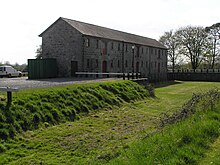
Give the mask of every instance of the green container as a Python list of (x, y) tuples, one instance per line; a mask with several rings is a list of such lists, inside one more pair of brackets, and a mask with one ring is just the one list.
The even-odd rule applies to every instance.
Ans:
[(53, 78), (57, 77), (57, 64), (56, 59), (50, 58), (46, 59), (28, 59), (28, 79), (38, 79)]

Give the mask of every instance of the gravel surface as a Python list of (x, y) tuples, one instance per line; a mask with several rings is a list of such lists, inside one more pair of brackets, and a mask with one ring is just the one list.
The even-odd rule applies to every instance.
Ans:
[(117, 78), (106, 78), (100, 79), (82, 78), (57, 78), (49, 79), (31, 80), (27, 79), (27, 77), (20, 77), (18, 78), (0, 78), (0, 87), (6, 87), (17, 88), (20, 90), (30, 88), (51, 87), (49, 86), (60, 86), (72, 84), (86, 83), (93, 82), (104, 81), (113, 80)]

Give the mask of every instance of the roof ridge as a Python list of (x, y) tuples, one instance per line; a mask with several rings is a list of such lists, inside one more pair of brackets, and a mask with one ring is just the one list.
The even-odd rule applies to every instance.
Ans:
[(167, 49), (165, 46), (155, 39), (126, 32), (110, 28), (92, 24), (71, 19), (62, 17), (58, 17), (60, 18), (57, 20), (51, 25), (43, 32), (39, 35), (41, 37), (51, 26), (55, 26), (53, 25), (60, 20), (64, 21), (65, 22), (78, 31), (82, 34), (87, 36), (91, 36), (95, 37), (108, 39), (117, 41), (130, 43), (152, 47), (162, 48), (163, 49)]
[(65, 20), (74, 21), (82, 24), (86, 24), (92, 26), (103, 28), (115, 31), (126, 34), (130, 35), (134, 35), (135, 36), (144, 38), (154, 40), (156, 41), (156, 39), (151, 38), (139, 35), (131, 33), (126, 32), (119, 30), (117, 30), (115, 29), (102, 26), (89, 23), (80, 21), (67, 18), (61, 17), (61, 18)]
[(115, 31), (126, 34), (127, 35), (132, 35), (138, 37), (140, 37), (152, 40), (157, 41), (156, 39), (143, 36), (131, 33), (126, 32), (119, 30), (117, 30), (115, 29), (102, 26), (89, 23), (80, 21), (67, 18), (61, 17), (59, 18), (61, 18), (65, 21), (66, 20), (77, 22), (81, 24), (85, 24), (91, 26), (103, 28), (110, 30)]

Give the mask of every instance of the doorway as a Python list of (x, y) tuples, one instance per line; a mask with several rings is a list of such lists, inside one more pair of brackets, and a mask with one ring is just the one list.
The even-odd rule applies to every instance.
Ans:
[(107, 61), (103, 61), (102, 66), (102, 72), (105, 73), (107, 72)]
[(76, 77), (76, 73), (78, 70), (78, 61), (71, 61), (71, 77)]
[(139, 71), (139, 62), (136, 62), (136, 73), (140, 72)]

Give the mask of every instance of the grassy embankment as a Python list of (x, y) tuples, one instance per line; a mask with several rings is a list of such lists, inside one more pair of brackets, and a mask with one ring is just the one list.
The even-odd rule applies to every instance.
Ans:
[(36, 129), (43, 124), (47, 127), (47, 126), (56, 124), (61, 123), (67, 121), (73, 121), (78, 118), (80, 113), (87, 113), (91, 111), (103, 108), (111, 108), (114, 106), (118, 106), (124, 102), (128, 102), (132, 100), (142, 99), (148, 96), (148, 91), (141, 86), (135, 83), (128, 81), (114, 82), (78, 85), (63, 87), (54, 87), (50, 89), (37, 89), (22, 91), (17, 94), (13, 99), (12, 104), (8, 107), (5, 102), (0, 102), (0, 138), (3, 139), (13, 138), (17, 131), (18, 132)]
[[(96, 111), (87, 116), (83, 117), (79, 120), (62, 124), (56, 126), (45, 128), (40, 126), (47, 125), (48, 121), (45, 122), (42, 117), (42, 124), (37, 125), (41, 128), (35, 131), (28, 131), (18, 135), (12, 140), (2, 141), (2, 152), (0, 155), (0, 164), (5, 164), (7, 163), (16, 164), (93, 164), (104, 163), (115, 164), (119, 163), (124, 164), (149, 164), (153, 162), (157, 164), (160, 162), (165, 163), (185, 162), (198, 163), (201, 158), (208, 151), (211, 144), (217, 136), (216, 128), (219, 128), (218, 122), (219, 116), (217, 109), (210, 111), (201, 112), (201, 111), (181, 122), (164, 127), (164, 131), (143, 140), (144, 137), (151, 132), (154, 132), (159, 121), (161, 112), (165, 112), (171, 114), (182, 106), (185, 102), (191, 98), (193, 92), (198, 92), (205, 91), (214, 86), (220, 87), (220, 83), (206, 83), (180, 82), (171, 86), (156, 88), (157, 99), (145, 98), (145, 100), (126, 103), (119, 98), (119, 103), (124, 102), (122, 107), (118, 108), (110, 103), (104, 111)], [(135, 96), (131, 100), (137, 97), (132, 89), (132, 95)], [(199, 150), (192, 150), (195, 146)], [(61, 90), (52, 89), (52, 92)], [(29, 91), (23, 95), (28, 96)], [(67, 88), (63, 86), (62, 90)], [(19, 97), (20, 93), (15, 96)], [(72, 118), (67, 117), (68, 120)]]

